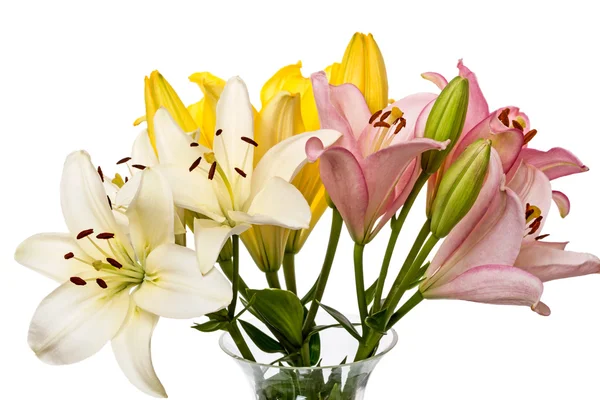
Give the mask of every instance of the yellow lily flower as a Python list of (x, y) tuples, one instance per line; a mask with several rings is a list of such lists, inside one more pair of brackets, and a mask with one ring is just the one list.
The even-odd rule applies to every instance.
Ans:
[(190, 76), (189, 80), (197, 84), (203, 93), (204, 97), (198, 102), (188, 106), (188, 110), (196, 123), (200, 128), (201, 141), (207, 148), (212, 148), (216, 122), (216, 105), (225, 86), (226, 82), (222, 79), (213, 75), (207, 71), (200, 73), (195, 73)]

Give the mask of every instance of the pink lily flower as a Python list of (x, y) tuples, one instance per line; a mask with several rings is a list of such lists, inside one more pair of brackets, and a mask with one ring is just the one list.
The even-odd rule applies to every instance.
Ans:
[(307, 142), (306, 149), (309, 160), (314, 161), (319, 159), (321, 178), (330, 197), (344, 219), (354, 241), (363, 244), (370, 241), (403, 204), (420, 172), (418, 158), (424, 151), (444, 149), (447, 144), (424, 138), (414, 138), (417, 119), (425, 107), (436, 96), (432, 94), (416, 94), (402, 99), (372, 115), (362, 94), (354, 85), (346, 84), (335, 86), (328, 83), (324, 71), (312, 75), (312, 83), (322, 129), (335, 129), (343, 134), (337, 144), (325, 150), (320, 140), (315, 137)]
[(520, 200), (510, 188), (504, 187), (501, 159), (495, 150), (492, 150), (492, 157), (486, 181), (474, 206), (445, 239), (426, 272), (426, 277), (419, 287), (424, 298), (433, 299), (454, 299), (493, 304), (520, 305), (528, 306), (541, 315), (550, 315), (550, 309), (540, 301), (544, 285), (540, 279), (523, 269), (514, 267), (513, 264), (520, 250), (523, 226), (523, 207)]

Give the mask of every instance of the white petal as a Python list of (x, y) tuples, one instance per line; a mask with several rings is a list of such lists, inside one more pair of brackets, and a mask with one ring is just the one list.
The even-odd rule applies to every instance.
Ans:
[(66, 282), (49, 295), (41, 302), (34, 315), (29, 330), (28, 342), (31, 348), (42, 361), (51, 364), (69, 364), (81, 361), (96, 353), (110, 340), (114, 337), (119, 330), (127, 314), (129, 306), (129, 293), (125, 290), (111, 296), (112, 290), (100, 288), (94, 280), (89, 280), (85, 286), (77, 286), (70, 282)]
[(193, 147), (189, 145), (193, 142), (193, 138), (184, 133), (165, 108), (161, 107), (156, 112), (154, 118), (154, 127), (158, 157), (161, 164), (174, 164), (188, 168), (196, 160), (201, 157), (210, 150), (200, 145)]
[[(242, 136), (253, 140), (253, 113), (246, 85), (240, 77), (233, 77), (226, 83), (217, 105), (217, 115), (216, 126), (217, 130), (221, 129), (220, 135), (214, 138), (214, 150), (217, 161), (225, 172), (232, 186), (236, 205), (243, 205), (250, 194), (253, 166), (254, 146), (242, 140)], [(245, 172), (247, 178), (244, 178), (236, 172), (234, 168), (238, 168)]]
[(137, 193), (127, 211), (127, 216), (129, 220), (131, 239), (139, 260), (144, 260), (149, 252), (165, 243), (174, 243), (174, 211), (173, 198), (167, 181), (160, 173), (151, 169), (147, 169), (142, 172), (140, 185)]
[(94, 261), (82, 251), (77, 243), (70, 234), (56, 233), (42, 233), (30, 237), (21, 243), (18, 247), (15, 253), (15, 260), (19, 263), (61, 283), (68, 281), (71, 277), (76, 276), (82, 271), (91, 269), (92, 267), (73, 258), (69, 259), (64, 258), (66, 254), (72, 253), (78, 258), (88, 261)]
[(293, 136), (280, 142), (267, 151), (260, 160), (253, 173), (252, 180), (252, 197), (256, 195), (272, 177), (276, 176), (280, 177), (289, 183), (308, 161), (305, 149), (306, 143), (310, 138), (315, 137), (319, 138), (323, 144), (324, 148), (326, 148), (333, 144), (341, 135), (338, 131), (327, 129), (309, 132)]
[(311, 216), (310, 207), (305, 199), (296, 187), (279, 177), (273, 177), (267, 182), (263, 188), (254, 198), (247, 212), (230, 211), (229, 215), (234, 221), (251, 224), (279, 226), (292, 229), (305, 229), (309, 227)]
[(129, 312), (125, 322), (117, 335), (112, 341), (112, 348), (117, 361), (122, 371), (133, 385), (143, 392), (151, 396), (163, 398), (167, 397), (166, 391), (157, 376), (153, 366), (151, 354), (151, 340), (154, 329), (159, 319), (157, 315), (144, 311), (131, 301)]
[(141, 178), (142, 173), (136, 173), (122, 186), (116, 194), (114, 205), (114, 207), (128, 207), (131, 202), (135, 196), (138, 190), (140, 184)]
[(189, 318), (198, 317), (208, 313), (217, 311), (225, 307), (232, 301), (232, 291), (229, 282), (218, 270), (214, 269), (204, 276), (199, 271), (195, 253), (193, 250), (173, 244), (165, 244), (151, 252), (147, 260), (146, 269), (147, 278), (133, 296), (135, 301), (141, 308), (158, 315), (169, 318)]
[(213, 184), (202, 171), (197, 170), (189, 171), (188, 169), (172, 165), (162, 165), (156, 168), (167, 180), (172, 191), (175, 204), (180, 207), (194, 211), (220, 222), (224, 221), (225, 219), (222, 213), (218, 199), (213, 188)]
[(155, 152), (153, 148), (148, 135), (147, 130), (143, 130), (137, 137), (133, 144), (132, 151), (132, 157), (131, 164), (136, 164), (143, 165), (149, 167), (154, 166), (159, 163)]
[(234, 235), (239, 235), (251, 227), (250, 225), (242, 224), (232, 227), (209, 220), (205, 219), (196, 219), (194, 222), (194, 232), (196, 253), (198, 262), (198, 266), (203, 274), (208, 273), (213, 267), (218, 258), (220, 252), (228, 239)]
[[(95, 234), (88, 236), (107, 253), (112, 253), (106, 240), (95, 240), (95, 235), (104, 232), (114, 233), (117, 241), (121, 243), (132, 256), (133, 254), (129, 241), (117, 223), (110, 208), (105, 190), (99, 175), (91, 162), (89, 154), (83, 150), (69, 154), (65, 162), (61, 183), (61, 203), (65, 221), (73, 238), (86, 229), (93, 229)], [(88, 238), (77, 240), (82, 249), (89, 255), (97, 259), (101, 259), (105, 257), (99, 250), (91, 244)]]

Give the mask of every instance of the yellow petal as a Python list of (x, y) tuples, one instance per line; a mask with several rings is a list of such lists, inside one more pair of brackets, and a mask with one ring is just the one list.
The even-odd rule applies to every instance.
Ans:
[(193, 73), (188, 79), (198, 85), (203, 93), (204, 98), (197, 103), (190, 105), (188, 109), (193, 117), (196, 123), (200, 127), (201, 135), (200, 143), (212, 149), (216, 120), (216, 106), (226, 82), (222, 79), (208, 72)]
[(302, 94), (305, 92), (310, 85), (310, 79), (303, 76), (301, 71), (302, 65), (301, 60), (298, 63), (286, 66), (277, 71), (264, 85), (261, 91), (261, 102), (263, 107), (278, 93), (282, 91), (287, 91), (293, 94), (297, 93)]
[(371, 33), (367, 35), (360, 33), (355, 33), (347, 47), (342, 61), (339, 67), (333, 67), (331, 71), (331, 83), (337, 85), (345, 83), (351, 83), (358, 87), (364, 95), (369, 107), (372, 112), (385, 108), (388, 100), (388, 88), (387, 75), (384, 60), (379, 48)]
[(274, 272), (278, 271), (283, 261), (286, 243), (290, 230), (275, 226), (261, 225), (253, 225), (252, 228), (245, 232), (240, 236), (244, 244), (257, 266), (264, 272)]

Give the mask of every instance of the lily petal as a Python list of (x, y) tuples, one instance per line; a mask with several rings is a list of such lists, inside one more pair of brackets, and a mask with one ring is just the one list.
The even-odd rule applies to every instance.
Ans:
[(421, 74), (422, 78), (432, 82), (433, 83), (441, 90), (442, 90), (447, 86), (448, 82), (446, 78), (442, 75), (438, 73), (434, 72), (426, 72)]
[(160, 107), (156, 112), (154, 119), (154, 125), (158, 158), (162, 164), (170, 164), (179, 165), (185, 167), (190, 167), (197, 159), (201, 157), (210, 150), (201, 145), (192, 147), (193, 139), (180, 128), (165, 108)]
[(469, 132), (472, 128), (489, 114), (489, 106), (480, 88), (476, 75), (464, 65), (462, 59), (458, 63), (457, 67), (459, 70), (459, 75), (469, 81), (469, 104), (463, 132)]
[(547, 246), (524, 246), (521, 251), (514, 265), (536, 276), (544, 282), (553, 280), (586, 275), (600, 272), (600, 259), (592, 254), (567, 251)]
[(524, 161), (543, 171), (550, 180), (577, 173), (585, 172), (590, 170), (573, 154), (564, 148), (553, 148), (546, 152), (530, 148), (524, 149), (522, 154)]
[(423, 293), (424, 297), (431, 299), (453, 299), (492, 304), (511, 305), (522, 305), (531, 307), (535, 311), (544, 315), (549, 315), (549, 310), (540, 300), (543, 290), (543, 284), (538, 278), (518, 268), (506, 265), (491, 264), (476, 267), (467, 271), (445, 284), (428, 290)]
[(158, 164), (158, 159), (151, 143), (149, 135), (147, 130), (143, 130), (137, 136), (132, 147), (132, 157), (131, 164), (135, 164), (142, 165), (149, 167), (153, 166)]
[(198, 84), (204, 96), (202, 100), (188, 107), (190, 113), (200, 128), (201, 134), (200, 143), (212, 149), (214, 139), (216, 120), (216, 106), (226, 82), (222, 79), (208, 72), (193, 73), (189, 78), (190, 81)]
[(558, 191), (552, 191), (552, 198), (557, 206), (559, 210), (559, 212), (562, 218), (564, 218), (569, 215), (570, 209), (570, 201), (568, 197), (562, 192)]
[(229, 238), (234, 235), (240, 235), (252, 226), (245, 224), (241, 224), (231, 227), (216, 222), (211, 220), (203, 219), (194, 219), (194, 231), (195, 243), (198, 266), (202, 274), (208, 273), (213, 267), (217, 260), (221, 250)]
[(105, 344), (117, 334), (127, 314), (129, 306), (129, 293), (125, 290), (112, 295), (110, 291), (102, 288), (93, 280), (89, 280), (85, 286), (77, 286), (70, 282), (64, 283), (49, 295), (41, 302), (34, 315), (29, 330), (28, 342), (31, 348), (41, 360), (49, 364), (71, 364), (85, 359), (99, 351)]
[(158, 316), (143, 310), (132, 301), (131, 302), (128, 315), (120, 331), (111, 343), (113, 352), (120, 367), (131, 383), (143, 392), (153, 397), (166, 398), (167, 394), (156, 373), (153, 366), (151, 354), (151, 340), (154, 329), (159, 319)]
[(198, 271), (198, 265), (196, 254), (193, 250), (174, 244), (164, 244), (150, 253), (147, 260), (146, 269), (146, 275), (151, 279), (146, 279), (133, 295), (134, 300), (141, 308), (154, 314), (169, 318), (179, 318), (184, 319), (202, 316), (208, 313), (217, 311), (225, 307), (231, 302), (232, 296), (231, 287), (228, 280), (217, 270), (213, 269), (204, 276)]
[(21, 243), (18, 247), (15, 253), (15, 259), (18, 263), (61, 283), (68, 281), (70, 277), (77, 276), (82, 271), (90, 269), (90, 266), (68, 256), (71, 252), (76, 257), (91, 263), (93, 260), (86, 254), (81, 249), (77, 243), (70, 234), (56, 233), (41, 233), (30, 237)]

